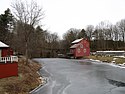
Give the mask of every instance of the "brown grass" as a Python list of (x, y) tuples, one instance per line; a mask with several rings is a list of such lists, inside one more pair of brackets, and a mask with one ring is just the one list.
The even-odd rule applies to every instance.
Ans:
[(100, 60), (100, 61), (109, 62), (113, 61), (113, 57), (105, 56), (89, 56), (89, 59)]
[(118, 58), (115, 60), (117, 64), (121, 64), (125, 63), (125, 58)]
[(4, 93), (11, 94), (29, 94), (27, 93), (36, 87), (40, 84), (38, 78), (39, 78), (39, 74), (37, 74), (37, 71), (40, 69), (41, 65), (37, 63), (30, 60), (29, 61), (29, 62), (26, 66), (25, 63), (26, 62), (25, 58), (20, 58), (18, 64), (18, 76), (14, 77), (12, 77), (0, 79), (0, 94), (6, 94)]
[(118, 57), (114, 60), (112, 60), (116, 57), (110, 56), (90, 56), (87, 58), (91, 59), (103, 61), (109, 63), (111, 63), (111, 61), (115, 61), (116, 64), (121, 64), (125, 63), (125, 58)]

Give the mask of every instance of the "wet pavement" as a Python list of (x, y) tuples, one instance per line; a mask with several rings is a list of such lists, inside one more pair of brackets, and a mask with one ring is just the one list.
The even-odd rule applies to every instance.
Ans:
[(121, 69), (116, 67), (113, 67), (109, 65), (102, 63), (89, 60), (82, 60), (68, 59), (64, 59), (52, 58), (54, 59), (49, 58), (45, 59), (34, 59), (43, 65), (43, 67), (40, 71), (40, 74), (45, 77), (48, 77), (47, 84), (46, 84), (35, 91), (31, 93), (33, 94), (125, 94), (125, 69)]

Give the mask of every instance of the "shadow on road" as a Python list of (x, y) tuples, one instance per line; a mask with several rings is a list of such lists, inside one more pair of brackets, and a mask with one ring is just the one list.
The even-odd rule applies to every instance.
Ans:
[(119, 87), (125, 87), (125, 83), (123, 82), (110, 79), (107, 78), (108, 82), (113, 85)]

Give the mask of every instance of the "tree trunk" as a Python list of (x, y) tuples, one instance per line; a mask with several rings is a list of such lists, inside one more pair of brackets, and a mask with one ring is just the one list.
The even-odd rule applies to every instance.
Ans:
[(28, 43), (27, 41), (25, 46), (26, 46), (25, 52), (26, 60), (26, 66), (28, 62)]

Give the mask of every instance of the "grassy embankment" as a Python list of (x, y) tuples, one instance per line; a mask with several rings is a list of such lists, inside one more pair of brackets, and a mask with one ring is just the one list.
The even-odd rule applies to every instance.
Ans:
[(1, 79), (0, 80), (0, 94), (28, 94), (29, 90), (30, 91), (39, 85), (40, 83), (39, 79), (38, 79), (40, 75), (36, 72), (41, 68), (41, 65), (37, 63), (30, 60), (29, 61), (29, 62), (26, 66), (25, 62), (26, 64), (26, 59), (24, 58), (19, 58), (18, 67), (18, 76), (5, 78)]
[(97, 60), (99, 60), (103, 62), (112, 63), (110, 62), (115, 61), (116, 64), (121, 64), (125, 63), (125, 58), (121, 57), (117, 57), (109, 56), (96, 56), (92, 55), (86, 58)]

